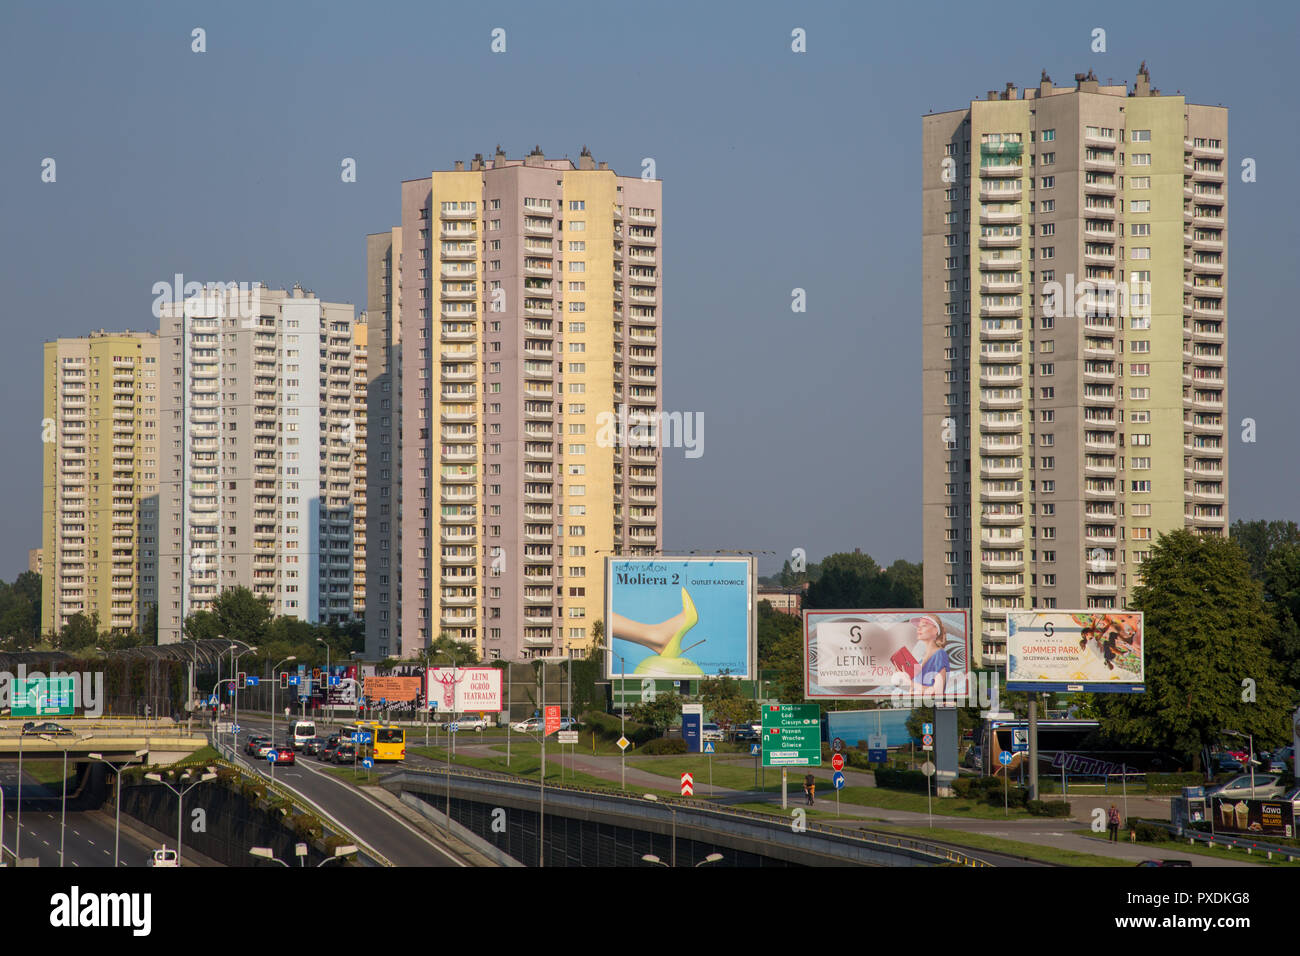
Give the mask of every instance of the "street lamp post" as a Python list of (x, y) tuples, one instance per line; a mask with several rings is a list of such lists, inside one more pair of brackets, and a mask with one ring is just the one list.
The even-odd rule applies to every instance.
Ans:
[[(358, 852), (358, 846), (348, 844), (335, 847), (333, 855), (316, 864), (317, 868), (322, 867), (328, 863), (343, 859)], [(289, 864), (274, 856), (274, 851), (268, 847), (252, 847), (249, 851), (250, 855), (262, 859), (271, 860), (289, 869)], [(300, 859), (300, 866), (306, 867), (305, 860), (308, 854), (307, 844), (298, 842), (295, 846), (295, 855)]]
[(1224, 731), (1225, 734), (1248, 740), (1248, 750), (1247, 761), (1249, 769), (1251, 793), (1252, 799), (1255, 795), (1254, 792), (1255, 786), (1254, 763), (1253, 738), (1253, 734), (1245, 734), (1235, 731)]
[[(217, 774), (209, 767), (205, 773), (183, 790), (179, 790), (164, 779), (160, 773), (146, 774), (146, 779), (161, 783), (178, 796), (178, 830), (177, 853), (177, 866), (182, 865), (183, 831), (183, 798), (191, 789), (200, 784), (216, 778)], [(192, 771), (188, 771), (179, 779), (183, 780), (190, 779), (193, 775)]]
[[(103, 758), (101, 753), (89, 753), (89, 757), (105, 764), (114, 770), (116, 786), (115, 821), (114, 862), (115, 869), (119, 866), (120, 820), (121, 774), (121, 769), (135, 760), (126, 760), (120, 767)], [(148, 754), (147, 749), (134, 752), (134, 758), (141, 758)]]
[(327, 657), (327, 664), (325, 672), (325, 683), (324, 696), (327, 720), (332, 720), (332, 708), (330, 704), (330, 687), (329, 683), (331, 671), (330, 668), (330, 645), (322, 638), (317, 638), (316, 642), (325, 646)]
[[(236, 727), (238, 723), (238, 690), (236, 669), (238, 660), (244, 655), (258, 650), (258, 646), (248, 646), (237, 655), (233, 653), (236, 645), (231, 643), (232, 663), (232, 679), (234, 683), (235, 692), (233, 696), (232, 722)], [(237, 746), (237, 736), (232, 730), (232, 750)]]
[[(68, 744), (63, 744), (63, 772), (60, 833), (59, 866), (64, 867), (64, 855), (66, 824), (67, 771)], [(46, 734), (39, 734), (41, 738), (50, 742), (59, 743), (54, 736)], [(76, 742), (80, 742), (91, 738), (93, 735), (79, 735)]]
[[(621, 740), (625, 740), (625, 719), (626, 707), (625, 684), (625, 659), (623, 655), (618, 655), (620, 659), (620, 698)], [(620, 745), (621, 779), (621, 789), (626, 792), (625, 758), (626, 748)]]
[[(271, 676), (272, 693), (271, 726), (270, 733), (272, 746), (275, 746), (274, 726), (276, 713), (275, 692), (277, 683), (276, 670), (279, 666), (285, 663), (296, 661), (296, 656), (290, 655), (280, 662), (273, 666)], [(274, 765), (272, 764), (272, 778)]]
[(14, 848), (15, 867), (19, 858), (21, 835), (22, 778), (23, 766), (23, 744), (25, 737), (20, 731), (19, 741), (18, 786), (16, 817), (15, 850)]
[[(671, 866), (676, 868), (676, 822), (675, 820), (676, 808), (670, 804), (668, 807), (671, 813)], [(643, 794), (644, 798), (649, 801), (659, 802), (656, 794)]]

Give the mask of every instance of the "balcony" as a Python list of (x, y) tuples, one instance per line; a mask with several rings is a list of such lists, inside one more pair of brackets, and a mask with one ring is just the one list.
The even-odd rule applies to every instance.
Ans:
[(993, 321), (981, 321), (979, 327), (979, 333), (981, 340), (1006, 340), (1022, 338), (1023, 332), (1022, 322), (1018, 319), (1013, 320)]
[(982, 202), (1019, 202), (1023, 195), (1021, 184), (1017, 182), (1014, 189), (991, 189), (987, 183), (981, 183), (977, 198)]
[(554, 234), (553, 226), (549, 223), (542, 223), (526, 220), (523, 227), (523, 231), (524, 235), (539, 236), (550, 236)]
[(1023, 552), (1020, 557), (1008, 559), (995, 559), (987, 560), (981, 559), (979, 563), (980, 568), (992, 571), (1015, 571), (1022, 570), (1024, 566)]
[(1023, 176), (1024, 168), (1022, 164), (1018, 163), (1002, 163), (994, 165), (979, 165), (979, 175), (982, 180), (1008, 177), (1019, 178)]
[(457, 261), (476, 260), (478, 253), (477, 244), (466, 249), (451, 249), (443, 248), (440, 252), (440, 261)]
[(1024, 237), (1015, 235), (980, 235), (978, 243), (980, 249), (997, 249), (1014, 248), (1019, 247)]
[(981, 256), (978, 264), (982, 270), (1011, 270), (1020, 268), (1022, 261), (1022, 255), (1018, 251), (1013, 254), (1004, 253), (1001, 257)]
[(445, 222), (440, 225), (439, 238), (443, 240), (462, 241), (473, 241), (477, 239), (478, 235), (477, 223), (473, 221), (463, 222)]
[(981, 279), (979, 290), (981, 294), (1019, 294), (1023, 292), (1023, 283), (1018, 276), (1012, 279), (1001, 280), (997, 278), (1008, 273), (988, 272)]
[(1003, 366), (1007, 368), (1016, 368), (1012, 374), (1001, 374), (995, 375), (982, 371), (979, 377), (979, 385), (987, 387), (1020, 387), (1023, 382), (1023, 373), (1018, 367)]
[(986, 581), (981, 584), (981, 593), (986, 596), (1000, 595), (1021, 596), (1024, 594), (1025, 586), (1023, 582), (1017, 584), (997, 583)]
[(1025, 522), (1025, 516), (1022, 512), (1006, 513), (995, 513), (985, 512), (980, 517), (980, 522), (982, 526), (1013, 527), (1021, 525)]
[(477, 338), (477, 331), (473, 329), (463, 330), (449, 330), (445, 328), (440, 331), (440, 340), (443, 342), (475, 342)]
[(1020, 479), (1023, 475), (1023, 464), (1017, 465), (986, 465), (981, 463), (979, 469), (980, 478), (997, 479)]
[(443, 402), (450, 403), (473, 403), (476, 399), (476, 392), (472, 389), (465, 391), (449, 388), (444, 388), (441, 392), (441, 398)]
[(446, 368), (441, 369), (440, 380), (444, 382), (471, 382), (475, 380), (478, 371), (472, 367), (467, 370), (453, 370)]
[(987, 432), (1020, 432), (1023, 427), (1023, 420), (1019, 413), (1002, 418), (998, 418), (988, 415), (981, 416), (980, 429)]

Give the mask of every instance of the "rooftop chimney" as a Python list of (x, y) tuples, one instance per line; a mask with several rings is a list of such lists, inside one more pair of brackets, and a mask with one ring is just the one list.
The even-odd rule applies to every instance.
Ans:
[(1140, 66), (1138, 71), (1133, 95), (1137, 97), (1146, 97), (1151, 95), (1151, 89), (1149, 72), (1144, 60)]
[(464, 171), (464, 161), (460, 160), (454, 161), (454, 171)]
[(585, 144), (582, 148), (579, 159), (578, 168), (585, 170), (595, 169), (595, 163), (591, 153)]
[(482, 153), (476, 153), (471, 161), (470, 169), (474, 171), (481, 171), (484, 167), (484, 161)]
[(506, 155), (499, 143), (496, 148), (494, 159), (494, 168), (498, 168), (504, 165), (506, 159)]

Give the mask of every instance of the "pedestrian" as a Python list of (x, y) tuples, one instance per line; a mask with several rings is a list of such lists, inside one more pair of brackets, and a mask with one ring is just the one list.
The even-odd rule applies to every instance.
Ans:
[(1107, 816), (1109, 835), (1109, 842), (1118, 842), (1118, 832), (1120, 821), (1120, 815), (1116, 806), (1113, 802), (1110, 806)]
[(812, 774), (808, 773), (805, 778), (804, 784), (804, 788), (807, 795), (807, 802), (810, 806), (814, 804), (815, 800), (815, 780)]

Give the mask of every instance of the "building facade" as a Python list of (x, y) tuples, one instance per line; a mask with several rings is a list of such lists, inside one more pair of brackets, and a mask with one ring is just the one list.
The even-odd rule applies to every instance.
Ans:
[(987, 665), (1005, 662), (1006, 611), (1015, 608), (1124, 608), (1156, 535), (1183, 527), (1222, 536), (1228, 529), (1226, 420), (1227, 110), (1159, 94), (1143, 66), (1133, 87), (1101, 85), (1091, 74), (1077, 76), (1074, 86), (1054, 86), (1045, 73), (1037, 88), (994, 90), (965, 109), (923, 117), (923, 503), (925, 598), (928, 607), (969, 607), (978, 632), (977, 659)]
[(42, 573), (42, 623), (47, 634), (59, 631), (74, 614), (97, 615), (102, 629), (141, 631), (149, 606), (157, 601), (157, 548), (160, 384), (158, 335), (150, 332), (109, 333), (101, 330), (86, 337), (57, 339), (44, 344), (43, 491), (43, 548), (38, 552)]
[(401, 184), (401, 227), (367, 238), (370, 367), (367, 657), (410, 656), (443, 633), (475, 646), (486, 660), (588, 653), (603, 608), (603, 558), (611, 554), (650, 554), (662, 547), (662, 478), (659, 449), (629, 430), (657, 428), (662, 411), (662, 189), (659, 181), (618, 176), (584, 150), (578, 161), (546, 159), (538, 147), (523, 160), (511, 160), (502, 152)]
[(220, 591), (241, 585), (268, 600), (274, 614), (315, 622), (345, 622), (355, 617), (356, 528), (364, 499), (364, 458), (363, 426), (365, 381), (358, 381), (357, 326), (352, 305), (327, 303), (297, 286), (290, 293), (257, 285), (250, 290), (210, 287), (163, 311), (161, 333), (163, 474), (160, 493), (160, 644), (179, 641), (186, 616), (210, 607)]

